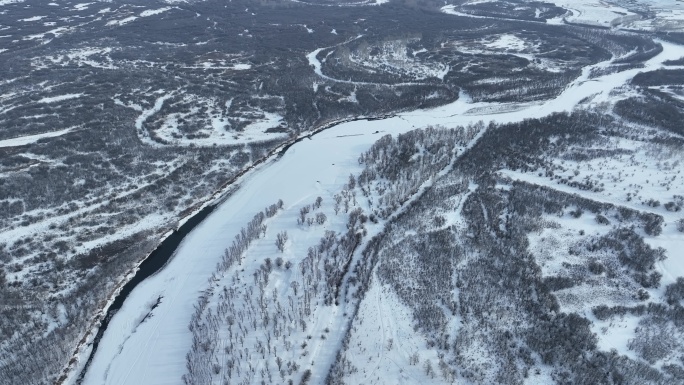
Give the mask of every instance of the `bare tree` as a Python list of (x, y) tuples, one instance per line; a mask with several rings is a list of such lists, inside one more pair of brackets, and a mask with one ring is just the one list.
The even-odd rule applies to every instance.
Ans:
[(414, 352), (409, 358), (409, 364), (412, 365), (416, 365), (419, 363), (420, 359), (420, 358), (417, 352)]
[(434, 370), (431, 363), (429, 359), (426, 359), (424, 366), (425, 372), (430, 378), (434, 378), (435, 374)]
[(305, 206), (300, 209), (300, 215), (298, 219), (298, 224), (302, 224), (303, 225), (306, 221), (306, 215), (310, 212), (310, 208), (309, 206)]
[(275, 243), (278, 249), (281, 253), (285, 251), (284, 250), (286, 243), (288, 239), (288, 236), (286, 231), (281, 231), (283, 232), (278, 233), (276, 237), (276, 241)]
[(353, 174), (350, 174), (349, 177), (348, 186), (350, 190), (354, 189), (356, 185), (356, 180)]

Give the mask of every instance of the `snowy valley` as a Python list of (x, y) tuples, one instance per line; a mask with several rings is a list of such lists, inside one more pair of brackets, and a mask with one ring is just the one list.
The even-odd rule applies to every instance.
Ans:
[[(681, 175), (684, 140), (684, 31), (678, 2), (546, 1), (371, 2), (295, 1), (283, 4), (245, 0), (214, 1), (51, 3), (0, 0), (0, 153), (0, 384), (362, 384), (433, 383), (501, 384), (684, 384), (684, 183)], [(145, 266), (172, 237), (176, 242), (153, 272)]]

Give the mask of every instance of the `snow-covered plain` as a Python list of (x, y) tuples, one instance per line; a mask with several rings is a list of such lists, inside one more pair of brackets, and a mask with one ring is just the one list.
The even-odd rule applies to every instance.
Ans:
[(29, 135), (10, 139), (0, 140), (0, 148), (6, 147), (23, 146), (32, 143), (34, 143), (41, 139), (45, 138), (49, 138), (61, 136), (70, 132), (75, 128), (71, 127), (62, 130), (33, 135)]
[(69, 94), (61, 95), (50, 97), (43, 98), (39, 100), (38, 99), (38, 103), (54, 103), (67, 100), (78, 98), (83, 96), (84, 94), (80, 93), (78, 94)]
[[(208, 146), (255, 143), (281, 138), (287, 138), (288, 134), (284, 127), (283, 116), (277, 113), (265, 111), (258, 108), (236, 111), (231, 115), (232, 98), (222, 105), (215, 99), (174, 91), (157, 90), (144, 95), (154, 98), (154, 104), (149, 108), (144, 108), (140, 105), (135, 103), (126, 103), (115, 97), (114, 102), (118, 105), (130, 108), (140, 113), (135, 123), (136, 131), (141, 141), (147, 145), (157, 147), (166, 145), (183, 146)], [(183, 121), (197, 116), (205, 118), (203, 127), (193, 133), (190, 139), (181, 128)], [(181, 103), (184, 109), (164, 115), (159, 113), (167, 103)], [(248, 123), (238, 130), (232, 129), (231, 120), (235, 119), (236, 114), (237, 120)], [(160, 126), (154, 130), (148, 127), (150, 120), (160, 119)], [(261, 99), (277, 99), (278, 103), (283, 103), (282, 98), (267, 96), (260, 96)], [(201, 105), (206, 107), (206, 112), (202, 113)], [(278, 127), (278, 132), (269, 131)]]
[[(551, 24), (559, 24), (565, 21), (606, 27), (645, 30), (650, 31), (656, 30), (673, 31), (680, 31), (684, 25), (681, 18), (684, 13), (684, 5), (676, 0), (640, 0), (632, 1), (610, 0), (554, 0), (550, 2), (569, 11), (566, 15), (547, 21)], [(648, 17), (643, 16), (650, 13)]]
[[(626, 71), (589, 80), (590, 67), (556, 99), (535, 105), (503, 106), (503, 112), (492, 117), (491, 110), (502, 106), (490, 103), (469, 103), (465, 95), (452, 104), (429, 110), (418, 110), (382, 120), (350, 122), (338, 125), (292, 146), (283, 157), (271, 159), (239, 179), (240, 188), (189, 234), (165, 268), (138, 286), (130, 295), (119, 312), (112, 319), (85, 377), (84, 384), (178, 384), (185, 371), (185, 355), (190, 349), (192, 336), (187, 327), (198, 296), (207, 288), (207, 280), (236, 234), (257, 212), (281, 198), (288, 209), (296, 208), (320, 195), (333, 194), (341, 189), (350, 173), (360, 168), (356, 157), (379, 138), (379, 133), (397, 134), (428, 125), (457, 126), (493, 118), (499, 122), (513, 122), (573, 109), (580, 101), (591, 96), (595, 102), (613, 100), (609, 95), (612, 90), (623, 85), (638, 72), (660, 68), (663, 61), (684, 56), (683, 47), (663, 42), (664, 51), (647, 62), (645, 69)], [(316, 56), (313, 52), (308, 58), (318, 70)], [(161, 298), (161, 303), (151, 312), (151, 306)], [(332, 353), (327, 350), (318, 352), (329, 357)], [(608, 66), (607, 61), (591, 67)], [(311, 239), (297, 239), (309, 245)], [(263, 254), (252, 258), (265, 258)], [(486, 108), (488, 113), (478, 113)]]
[(298, 0), (288, 0), (292, 2), (313, 5), (331, 7), (350, 7), (373, 6), (380, 5), (388, 2), (390, 0), (364, 0), (356, 2), (341, 2), (327, 3), (323, 2), (321, 3), (317, 2), (313, 2)]
[[(657, 30), (670, 31), (680, 31), (684, 25), (681, 18), (684, 13), (684, 6), (679, 0), (640, 0), (632, 1), (610, 0), (555, 0), (548, 2), (567, 10), (565, 14), (545, 21), (550, 24), (576, 23), (604, 27), (642, 30), (651, 31)], [(500, 17), (478, 16), (460, 12), (456, 5), (446, 5), (440, 9), (444, 13), (463, 17), (496, 19)], [(465, 3), (470, 4), (481, 3), (478, 1)], [(647, 13), (650, 17), (644, 17)]]
[(606, 26), (616, 25), (619, 21), (629, 17), (634, 18), (640, 18), (638, 15), (621, 6), (617, 5), (617, 1), (613, 2), (598, 0), (555, 0), (551, 2), (570, 11), (564, 18), (570, 22)]

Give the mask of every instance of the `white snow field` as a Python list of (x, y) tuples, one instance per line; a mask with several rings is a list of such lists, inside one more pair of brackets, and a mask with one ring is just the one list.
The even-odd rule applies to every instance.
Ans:
[[(664, 30), (681, 31), (682, 26), (682, 15), (684, 15), (684, 5), (677, 0), (640, 0), (632, 1), (610, 0), (554, 0), (550, 2), (569, 11), (566, 15), (547, 21), (551, 24), (560, 24), (565, 21), (606, 27), (645, 30)], [(643, 17), (644, 12), (649, 12), (651, 16), (647, 18)]]
[(616, 25), (621, 20), (639, 19), (641, 17), (627, 9), (616, 4), (619, 2), (611, 2), (599, 0), (555, 0), (551, 3), (570, 11), (564, 17), (567, 21), (571, 22), (595, 25), (604, 26)]
[[(311, 202), (319, 195), (333, 194), (341, 190), (350, 173), (360, 169), (357, 157), (385, 133), (397, 134), (430, 125), (452, 127), (493, 119), (499, 122), (513, 122), (573, 109), (585, 98), (592, 97), (592, 103), (615, 101), (615, 96), (609, 96), (612, 90), (623, 85), (639, 72), (660, 68), (663, 61), (684, 56), (684, 48), (661, 41), (664, 51), (647, 62), (645, 68), (612, 74), (587, 81), (591, 67), (606, 67), (610, 62), (603, 62), (585, 69), (582, 75), (555, 99), (538, 104), (504, 105), (489, 103), (469, 103), (465, 94), (454, 103), (433, 109), (408, 112), (383, 120), (357, 121), (340, 124), (293, 145), (281, 158), (275, 157), (251, 171), (238, 181), (240, 188), (224, 202), (186, 237), (174, 256), (162, 270), (142, 283), (131, 293), (118, 313), (112, 318), (83, 381), (85, 385), (113, 384), (117, 385), (134, 384), (182, 384), (181, 376), (186, 372), (185, 357), (192, 344), (192, 335), (188, 327), (198, 297), (206, 286), (224, 252), (243, 226), (258, 212), (280, 199), (284, 200), (286, 210), (295, 209)], [(338, 346), (332, 335), (327, 343), (318, 345), (326, 349), (311, 350), (310, 360), (319, 364), (329, 362), (336, 352), (331, 350)], [(387, 329), (397, 340), (412, 333), (401, 325), (406, 319), (393, 319), (399, 326)], [(397, 381), (423, 381), (424, 377), (405, 377), (393, 372)], [(275, 253), (259, 255), (249, 250), (246, 258), (277, 257)], [(320, 234), (316, 233), (311, 239), (292, 239), (307, 245), (314, 244)], [(330, 325), (341, 325), (340, 314), (330, 313)], [(143, 319), (161, 296), (161, 302), (141, 324)], [(323, 377), (315, 374), (311, 383), (322, 383)], [(315, 66), (315, 54), (311, 53), (308, 58), (320, 72), (320, 65)], [(294, 215), (286, 211), (283, 215), (294, 220)], [(395, 349), (404, 349), (410, 346), (396, 345)], [(392, 359), (393, 353), (389, 352), (385, 358)], [(68, 382), (75, 383), (74, 374)], [(321, 373), (327, 369), (318, 367)], [(406, 343), (412, 344), (410, 337)]]
[[(356, 359), (355, 364), (361, 364), (359, 370), (345, 378), (349, 383), (398, 384), (444, 384), (442, 377), (432, 378), (425, 373), (423, 362), (430, 362), (437, 371), (439, 359), (437, 351), (426, 347), (424, 336), (414, 330), (412, 323), (413, 311), (405, 306), (392, 289), (380, 284), (374, 273), (372, 285), (360, 305), (358, 314), (353, 323), (354, 332), (350, 337), (348, 354)], [(410, 361), (414, 353), (421, 364), (415, 364)], [(459, 322), (458, 316), (453, 321)]]
[[(682, 20), (684, 13), (684, 5), (678, 0), (634, 0), (630, 1), (614, 0), (554, 0), (549, 2), (568, 11), (564, 15), (547, 20), (547, 24), (563, 24), (567, 22), (584, 24), (605, 27), (643, 30), (650, 31), (656, 30), (679, 31), (684, 27)], [(498, 17), (493, 17), (472, 15), (458, 11), (456, 5), (446, 5), (440, 9), (444, 13), (463, 17), (498, 19)], [(642, 15), (648, 12), (651, 16), (646, 18)]]
[(0, 140), (0, 148), (7, 147), (23, 146), (29, 144), (36, 142), (41, 139), (46, 138), (51, 138), (61, 136), (66, 134), (72, 131), (75, 127), (70, 127), (62, 130), (33, 135), (29, 135), (8, 139)]

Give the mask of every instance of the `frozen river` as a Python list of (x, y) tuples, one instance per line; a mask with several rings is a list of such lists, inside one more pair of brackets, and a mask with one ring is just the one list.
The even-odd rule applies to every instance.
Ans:
[[(479, 121), (514, 122), (529, 118), (542, 117), (554, 112), (571, 111), (581, 101), (590, 100), (590, 104), (608, 101), (610, 90), (623, 85), (639, 72), (661, 68), (664, 60), (683, 58), (684, 48), (661, 41), (664, 51), (646, 63), (646, 68), (630, 70), (589, 80), (590, 66), (555, 99), (545, 102), (517, 105), (506, 105), (486, 103), (469, 103), (464, 94), (457, 102), (434, 109), (407, 112), (387, 119), (342, 123), (294, 144), (280, 157), (274, 156), (239, 179), (239, 189), (220, 205), (187, 235), (168, 264), (157, 273), (140, 283), (128, 296), (120, 309), (109, 322), (82, 383), (87, 385), (112, 384), (180, 384), (185, 370), (185, 357), (191, 346), (192, 333), (187, 329), (198, 297), (221, 258), (223, 252), (243, 226), (258, 212), (281, 198), (288, 207), (297, 206), (298, 202), (311, 201), (322, 191), (337, 191), (347, 182), (349, 173), (359, 169), (358, 156), (384, 134), (397, 134), (429, 125), (453, 127)], [(590, 67), (606, 67), (610, 62), (603, 62)]]

